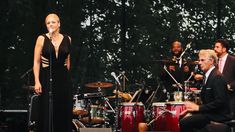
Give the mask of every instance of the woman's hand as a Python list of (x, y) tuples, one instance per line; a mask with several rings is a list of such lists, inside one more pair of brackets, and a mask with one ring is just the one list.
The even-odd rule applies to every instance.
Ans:
[(35, 86), (34, 91), (38, 94), (42, 93), (42, 88), (41, 83), (35, 83)]

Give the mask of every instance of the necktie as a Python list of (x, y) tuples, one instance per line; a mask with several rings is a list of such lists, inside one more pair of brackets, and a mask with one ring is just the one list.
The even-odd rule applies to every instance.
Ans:
[(203, 79), (203, 84), (205, 87), (206, 83), (206, 76), (204, 74)]

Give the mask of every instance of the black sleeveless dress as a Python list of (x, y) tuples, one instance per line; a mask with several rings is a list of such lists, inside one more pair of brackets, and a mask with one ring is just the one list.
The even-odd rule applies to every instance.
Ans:
[(71, 47), (69, 37), (65, 35), (62, 36), (64, 36), (58, 50), (58, 57), (56, 57), (55, 49), (49, 38), (45, 35), (43, 35), (45, 39), (44, 38), (43, 50), (42, 48), (41, 59), (40, 80), (42, 87), (42, 93), (39, 99), (40, 99), (39, 118), (39, 132), (48, 132), (49, 130), (49, 99), (50, 77), (50, 66), (51, 64), (52, 74), (52, 96), (53, 102), (52, 127), (54, 132), (71, 132), (72, 130), (72, 91), (71, 78), (65, 62), (70, 52)]

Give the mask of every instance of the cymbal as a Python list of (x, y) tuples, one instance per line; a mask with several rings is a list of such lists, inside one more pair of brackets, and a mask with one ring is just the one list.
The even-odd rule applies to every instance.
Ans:
[(95, 82), (91, 83), (85, 84), (86, 87), (93, 88), (108, 88), (113, 87), (113, 84), (112, 83), (104, 82)]

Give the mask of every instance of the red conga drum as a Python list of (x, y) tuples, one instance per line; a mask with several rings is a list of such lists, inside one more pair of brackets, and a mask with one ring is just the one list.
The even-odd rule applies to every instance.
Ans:
[(165, 102), (156, 102), (152, 104), (152, 115), (153, 119), (155, 119), (154, 123), (152, 124), (153, 130), (158, 131), (166, 131), (167, 129), (166, 122), (167, 124), (167, 122), (164, 111), (162, 110), (166, 109), (166, 105)]
[(153, 103), (153, 118), (157, 120), (153, 123), (153, 130), (158, 131), (163, 131), (176, 132), (180, 132), (179, 125), (179, 119), (180, 113), (184, 111), (186, 108), (183, 102), (168, 102), (164, 103)]
[(120, 109), (120, 114), (119, 118), (121, 130), (123, 132), (131, 132), (138, 129), (138, 123), (143, 122), (144, 120), (144, 105), (141, 103), (140, 102), (136, 103), (130, 103), (124, 102), (126, 103), (122, 103)]

